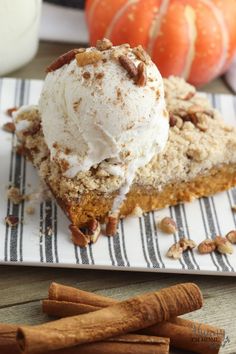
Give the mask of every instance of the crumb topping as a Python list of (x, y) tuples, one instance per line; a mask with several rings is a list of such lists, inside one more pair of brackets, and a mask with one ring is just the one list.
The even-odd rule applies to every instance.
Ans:
[[(236, 129), (225, 124), (216, 110), (212, 108), (206, 98), (196, 92), (192, 86), (186, 83), (181, 79), (173, 77), (164, 80), (167, 109), (170, 113), (170, 124), (171, 128), (167, 145), (162, 154), (154, 157), (150, 163), (137, 171), (134, 184), (154, 188), (160, 189), (167, 184), (190, 180), (194, 178), (199, 174), (203, 174), (214, 166), (221, 165), (225, 163), (236, 163), (236, 155), (231, 153), (236, 150)], [(116, 192), (121, 186), (123, 179), (120, 175), (111, 175), (108, 169), (104, 170), (103, 166), (103, 162), (87, 171), (78, 173), (73, 179), (67, 178), (61, 174), (61, 166), (56, 162), (50, 159), (50, 154), (43, 137), (42, 128), (34, 134), (25, 136), (23, 142), (25, 148), (29, 151), (34, 164), (39, 170), (41, 178), (48, 182), (56, 194), (64, 199), (66, 194), (68, 201), (78, 201), (80, 194), (95, 190), (101, 194)], [(34, 119), (38, 121), (40, 118), (36, 110), (34, 113)], [(118, 88), (117, 90), (117, 98), (120, 96)]]

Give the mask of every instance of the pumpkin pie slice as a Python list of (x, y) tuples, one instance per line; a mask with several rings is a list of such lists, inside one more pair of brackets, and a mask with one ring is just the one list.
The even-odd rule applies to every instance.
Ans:
[[(133, 183), (121, 206), (118, 218), (122, 218), (137, 211), (147, 212), (190, 201), (205, 196), (209, 196), (228, 189), (236, 185), (236, 129), (223, 121), (218, 111), (214, 109), (203, 95), (196, 92), (194, 87), (188, 84), (182, 79), (174, 77), (164, 80), (166, 103), (170, 118), (170, 128), (168, 142), (163, 152), (154, 157), (147, 165), (137, 170)], [(65, 212), (72, 224), (79, 228), (83, 227), (93, 219), (103, 223), (109, 219), (113, 204), (121, 188), (121, 176), (110, 175), (101, 163), (87, 171), (79, 172), (72, 178), (66, 177), (62, 172), (61, 166), (50, 155), (41, 126), (41, 118), (37, 106), (33, 106), (25, 110), (19, 111), (17, 115), (17, 121), (28, 121), (28, 125), (24, 125), (24, 130), (17, 133), (26, 156), (38, 170), (40, 176), (50, 188), (58, 203)]]

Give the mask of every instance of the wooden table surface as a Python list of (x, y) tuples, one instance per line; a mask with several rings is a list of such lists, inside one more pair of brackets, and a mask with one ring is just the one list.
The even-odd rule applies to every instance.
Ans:
[[(236, 277), (197, 276), (189, 275), (164, 274), (112, 271), (84, 270), (28, 267), (16, 266), (1, 266), (0, 273), (0, 321), (12, 323), (26, 323), (33, 324), (40, 323), (49, 319), (41, 313), (40, 304), (40, 300), (47, 296), (47, 290), (51, 281), (55, 281), (74, 286), (87, 290), (121, 299), (144, 292), (158, 289), (178, 283), (183, 282), (194, 282), (198, 284), (202, 290), (205, 301), (204, 308), (185, 317), (193, 319), (222, 327), (226, 330), (227, 342), (220, 353), (236, 354)], [(58, 43), (47, 43), (41, 42), (39, 48), (39, 50), (34, 60), (24, 67), (8, 76), (24, 78), (38, 78), (40, 79), (44, 77), (44, 68), (58, 55), (76, 46)], [(221, 79), (219, 79), (202, 88), (210, 92), (230, 92)], [(171, 353), (181, 353), (176, 350), (172, 350)]]

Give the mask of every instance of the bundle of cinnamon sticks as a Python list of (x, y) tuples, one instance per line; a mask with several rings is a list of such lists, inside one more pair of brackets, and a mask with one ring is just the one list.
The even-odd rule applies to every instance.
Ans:
[(56, 283), (51, 283), (48, 299), (42, 301), (42, 312), (60, 319), (36, 326), (23, 326), (0, 324), (0, 354), (36, 353), (53, 354), (168, 354), (170, 346), (199, 353), (218, 354), (224, 338), (224, 330), (215, 327), (190, 321), (176, 316), (200, 309), (203, 304), (202, 294), (196, 284), (189, 283), (176, 285), (159, 291), (137, 296), (121, 302), (117, 300)]

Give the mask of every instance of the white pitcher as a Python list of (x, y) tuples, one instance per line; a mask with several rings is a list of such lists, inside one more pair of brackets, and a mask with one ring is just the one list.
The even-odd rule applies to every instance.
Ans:
[(34, 56), (38, 47), (38, 34), (40, 17), (41, 7), (41, 0), (0, 0), (0, 75), (3, 75), (19, 68), (31, 60)]

